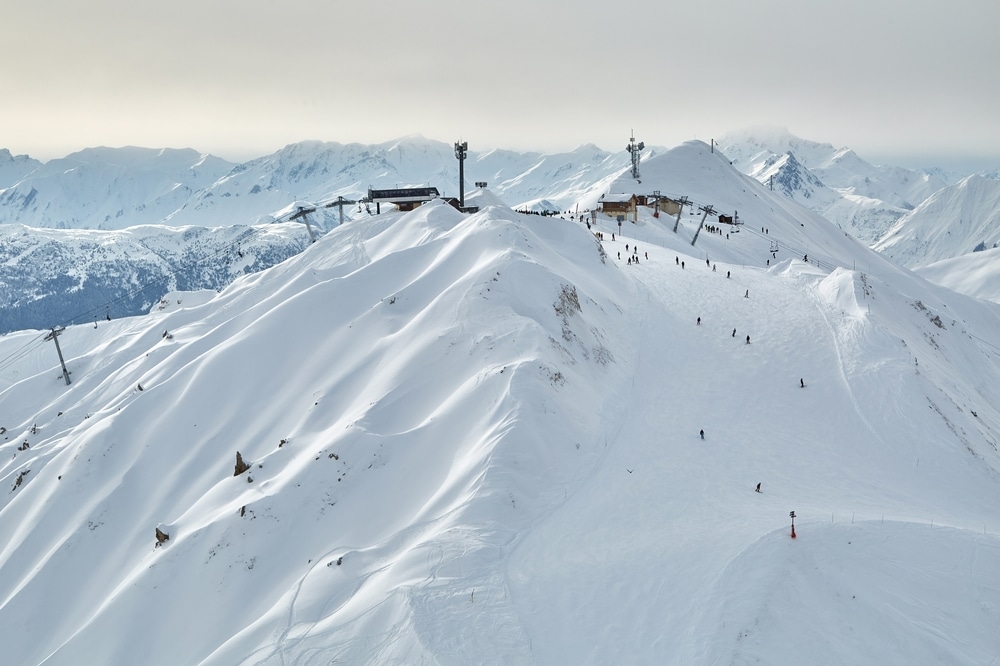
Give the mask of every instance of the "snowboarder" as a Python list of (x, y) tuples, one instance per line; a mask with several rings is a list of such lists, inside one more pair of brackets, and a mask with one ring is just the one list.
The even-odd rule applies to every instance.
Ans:
[(755, 490), (758, 493), (762, 492), (761, 491), (761, 484), (762, 483), (758, 482)]
[(700, 431), (700, 437), (703, 441), (704, 439), (704, 431), (702, 428)]

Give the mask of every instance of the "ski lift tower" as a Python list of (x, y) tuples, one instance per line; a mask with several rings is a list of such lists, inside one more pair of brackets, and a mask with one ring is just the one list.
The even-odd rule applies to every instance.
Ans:
[(288, 218), (288, 221), (293, 221), (299, 218), (303, 218), (310, 237), (311, 243), (315, 243), (317, 240), (308, 219), (308, 214), (312, 213), (316, 211), (316, 207), (306, 208), (299, 205), (297, 212)]
[(636, 143), (633, 130), (627, 149), (631, 156), (632, 166), (631, 174), (634, 179), (638, 180), (640, 176), (639, 171), (640, 154), (644, 147), (644, 142)]
[(463, 141), (454, 144), (456, 158), (459, 160), (459, 188), (460, 194), (459, 201), (460, 207), (464, 209), (464, 164), (467, 154), (468, 146), (467, 142)]

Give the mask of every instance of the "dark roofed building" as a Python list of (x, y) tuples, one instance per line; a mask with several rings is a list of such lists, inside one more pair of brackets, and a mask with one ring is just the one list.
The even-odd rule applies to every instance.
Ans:
[(439, 192), (436, 187), (411, 187), (407, 188), (379, 189), (368, 188), (368, 201), (376, 203), (378, 212), (380, 212), (380, 203), (385, 202), (394, 204), (401, 210), (408, 211), (414, 209), (423, 203), (439, 197)]

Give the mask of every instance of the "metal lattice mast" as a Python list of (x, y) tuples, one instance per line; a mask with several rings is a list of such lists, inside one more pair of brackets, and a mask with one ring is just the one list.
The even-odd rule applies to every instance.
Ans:
[(459, 161), (459, 185), (460, 195), (459, 200), (461, 209), (465, 207), (464, 200), (464, 162), (467, 156), (468, 146), (467, 142), (457, 142), (454, 144), (456, 157)]
[(639, 170), (640, 154), (644, 147), (644, 142), (636, 142), (633, 130), (627, 149), (631, 156), (632, 166), (631, 174), (634, 179), (638, 180), (640, 176)]

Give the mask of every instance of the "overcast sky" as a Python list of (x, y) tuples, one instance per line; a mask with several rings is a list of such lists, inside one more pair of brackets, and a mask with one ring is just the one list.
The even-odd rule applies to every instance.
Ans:
[(158, 4), (128, 0), (15, 0), (4, 7), (4, 36), (0, 43), (0, 147), (45, 160), (91, 146), (191, 147), (235, 161), (261, 156), (300, 140), (376, 143), (414, 134), (449, 142), (463, 137), (474, 151), (492, 147), (549, 152), (592, 142), (610, 151), (626, 146), (631, 128), (646, 144), (672, 146), (693, 138), (706, 140), (749, 126), (778, 125), (805, 139), (851, 147), (869, 161), (915, 166), (962, 162), (1000, 169), (1000, 0), (838, 0), (701, 0), (684, 3), (631, 0), (505, 0), (487, 3), (480, 0), (336, 0), (180, 0)]

